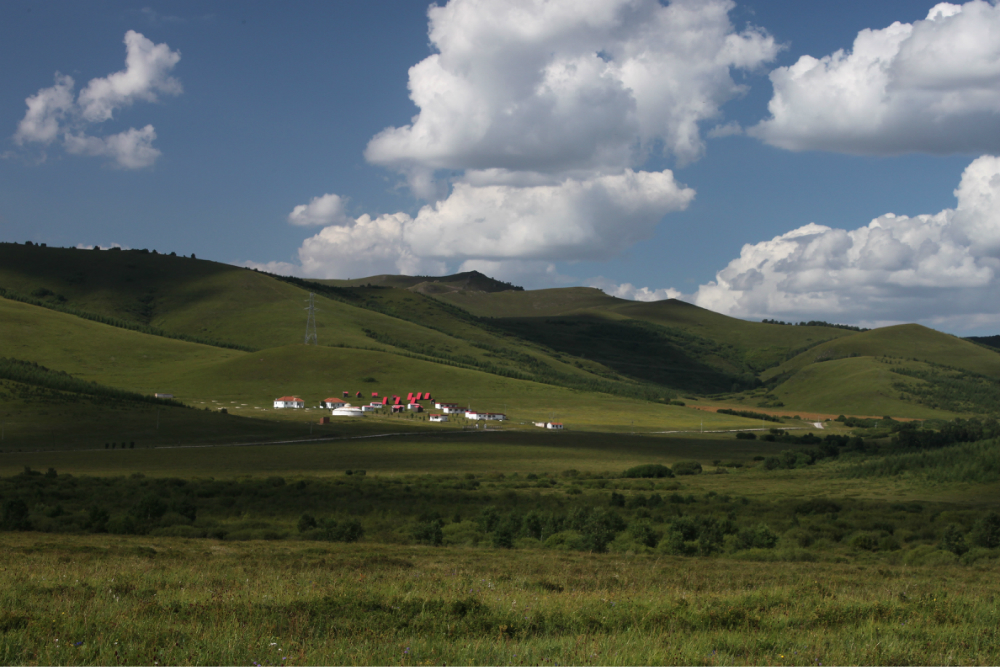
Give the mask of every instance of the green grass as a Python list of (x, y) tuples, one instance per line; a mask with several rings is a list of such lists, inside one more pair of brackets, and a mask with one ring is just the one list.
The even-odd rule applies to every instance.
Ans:
[[(560, 420), (570, 428), (621, 431), (695, 430), (703, 424), (706, 429), (748, 427), (752, 422), (720, 415), (707, 415), (694, 410), (614, 396), (586, 393), (469, 370), (372, 350), (295, 345), (248, 353), (200, 345), (119, 329), (26, 304), (0, 299), (0, 322), (11, 357), (42, 364), (89, 381), (147, 394), (165, 392), (194, 407), (226, 407), (234, 414), (268, 419), (316, 421), (322, 412), (273, 411), (273, 398), (290, 394), (299, 395), (314, 406), (323, 398), (361, 391), (368, 401), (373, 391), (381, 396), (421, 391), (477, 409), (508, 413), (513, 423)], [(400, 418), (374, 416), (365, 419), (399, 425)], [(441, 428), (456, 428), (455, 421)]]
[(814, 364), (853, 356), (870, 357), (892, 357), (907, 360), (927, 361), (963, 369), (981, 374), (997, 377), (999, 372), (999, 358), (997, 352), (971, 342), (915, 324), (905, 324), (856, 333), (827, 342), (797, 356), (763, 374), (763, 380)]
[[(74, 474), (97, 475), (118, 475), (139, 472), (150, 475), (187, 477), (203, 475), (225, 476), (258, 475), (266, 472), (291, 476), (342, 476), (345, 469), (364, 469), (378, 474), (485, 473), (500, 472), (525, 474), (541, 471), (559, 471), (572, 468), (585, 472), (615, 471), (646, 463), (672, 463), (683, 460), (699, 460), (707, 466), (715, 459), (750, 461), (754, 455), (778, 453), (788, 445), (755, 441), (739, 441), (719, 434), (670, 436), (613, 435), (597, 433), (547, 432), (540, 429), (535, 431), (468, 432), (456, 431), (444, 434), (428, 431), (383, 438), (368, 438), (328, 442), (246, 447), (169, 447), (170, 441), (155, 449), (78, 451), (16, 452), (8, 450), (0, 457), (0, 475), (16, 474), (26, 466), (43, 470), (51, 467)], [(346, 430), (352, 424), (331, 426), (345, 436), (354, 435)], [(736, 472), (727, 478), (730, 484), (738, 484)], [(205, 413), (214, 420), (222, 417)], [(323, 433), (318, 427), (313, 434)]]
[(538, 553), (514, 560), (501, 551), (358, 545), (211, 544), (164, 538), (51, 538), (26, 535), (6, 540), (0, 550), (6, 568), (0, 586), (1, 660), (6, 664), (918, 664), (988, 664), (997, 659), (998, 579), (995, 564), (974, 568), (792, 563), (776, 568), (770, 563), (696, 561), (670, 557)]
[[(786, 404), (784, 410), (800, 410), (806, 412), (879, 416), (888, 415), (926, 419), (935, 418), (950, 418), (954, 413), (900, 399), (901, 391), (892, 385), (896, 383), (916, 384), (910, 379), (892, 372), (891, 366), (870, 357), (853, 357), (811, 364), (800, 369), (787, 380), (770, 392)], [(911, 362), (910, 366), (923, 367), (920, 363)]]

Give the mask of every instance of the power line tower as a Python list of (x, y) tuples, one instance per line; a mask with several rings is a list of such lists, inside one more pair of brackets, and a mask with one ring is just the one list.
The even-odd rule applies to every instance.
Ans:
[(310, 293), (308, 301), (310, 303), (306, 309), (308, 313), (305, 338), (305, 344), (308, 345), (310, 344), (317, 345), (317, 340), (315, 316), (314, 294)]

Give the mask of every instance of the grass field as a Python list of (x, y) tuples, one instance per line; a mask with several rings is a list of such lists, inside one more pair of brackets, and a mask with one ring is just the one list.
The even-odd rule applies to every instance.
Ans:
[(515, 560), (502, 550), (356, 545), (316, 545), (261, 543), (211, 544), (167, 538), (41, 537), (25, 534), (4, 540), (0, 553), (5, 565), (0, 587), (0, 660), (5, 664), (678, 664), (992, 664), (998, 655), (998, 576), (996, 562), (974, 567), (910, 567), (873, 563), (792, 563), (776, 569), (773, 564), (611, 554), (530, 553)]

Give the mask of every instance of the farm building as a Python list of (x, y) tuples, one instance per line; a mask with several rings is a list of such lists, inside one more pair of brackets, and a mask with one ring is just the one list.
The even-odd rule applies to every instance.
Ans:
[(564, 427), (562, 423), (546, 422), (546, 428), (550, 430), (563, 430)]
[(412, 411), (421, 412), (423, 411), (423, 406), (418, 403), (409, 403), (407, 407), (407, 409)]
[(369, 404), (372, 408), (379, 409), (384, 408), (385, 406), (385, 402), (374, 401)]
[(499, 413), (479, 412), (470, 410), (465, 413), (466, 419), (477, 420), (507, 420), (506, 415)]
[(440, 409), (446, 414), (456, 414), (461, 413), (466, 411), (466, 408), (453, 405), (451, 406), (447, 406)]
[[(370, 405), (365, 405), (360, 408), (363, 412), (374, 412), (377, 408), (377, 407)], [(377, 406), (381, 409), (381, 404)]]
[(453, 408), (457, 408), (459, 407), (457, 403), (435, 402), (435, 409)]
[(397, 404), (392, 406), (391, 407), (392, 413), (400, 413), (404, 411), (405, 407), (405, 406)]
[(360, 417), (364, 416), (362, 409), (360, 408), (348, 406), (344, 406), (332, 410), (332, 415), (336, 417)]
[(339, 398), (331, 397), (332, 398), (327, 398), (321, 401), (321, 406), (325, 408), (331, 409), (348, 405), (345, 401)]
[(284, 396), (274, 400), (274, 409), (295, 408), (304, 408), (304, 401), (298, 397), (290, 396)]
[(379, 393), (377, 392), (371, 392), (371, 397), (373, 398), (377, 398), (379, 395)]
[(443, 414), (430, 414), (429, 417), (429, 421), (434, 422), (448, 422), (448, 416)]

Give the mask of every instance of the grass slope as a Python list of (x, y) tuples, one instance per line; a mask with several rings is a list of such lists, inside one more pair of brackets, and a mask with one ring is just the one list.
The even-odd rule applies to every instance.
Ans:
[[(0, 299), (0, 333), (8, 344), (8, 355), (69, 373), (82, 379), (142, 393), (166, 392), (195, 407), (226, 407), (236, 414), (283, 420), (316, 420), (316, 413), (271, 410), (274, 397), (295, 393), (312, 405), (329, 396), (340, 396), (342, 391), (402, 395), (419, 390), (484, 411), (508, 412), (513, 421), (563, 420), (570, 428), (594, 428), (605, 431), (698, 429), (702, 416), (694, 410), (619, 397), (576, 391), (429, 362), (381, 351), (297, 345), (269, 349), (251, 353), (216, 348), (119, 329), (31, 305)], [(718, 415), (705, 428), (742, 428), (748, 421)], [(407, 424), (409, 419), (372, 417), (394, 431)]]
[[(811, 364), (800, 369), (771, 392), (785, 404), (783, 409), (836, 414), (881, 416), (885, 415), (902, 416), (924, 419), (954, 417), (954, 412), (936, 409), (901, 398), (901, 391), (894, 387), (894, 383), (914, 384), (914, 381), (894, 373), (888, 364), (882, 363), (871, 357), (856, 357)], [(911, 364), (916, 367), (925, 367), (925, 364)]]
[(915, 324), (904, 324), (877, 329), (845, 336), (819, 345), (762, 374), (763, 379), (779, 376), (804, 367), (813, 363), (854, 356), (873, 357), (882, 356), (920, 360), (954, 367), (997, 378), (999, 374), (999, 357), (997, 352), (971, 342)]

